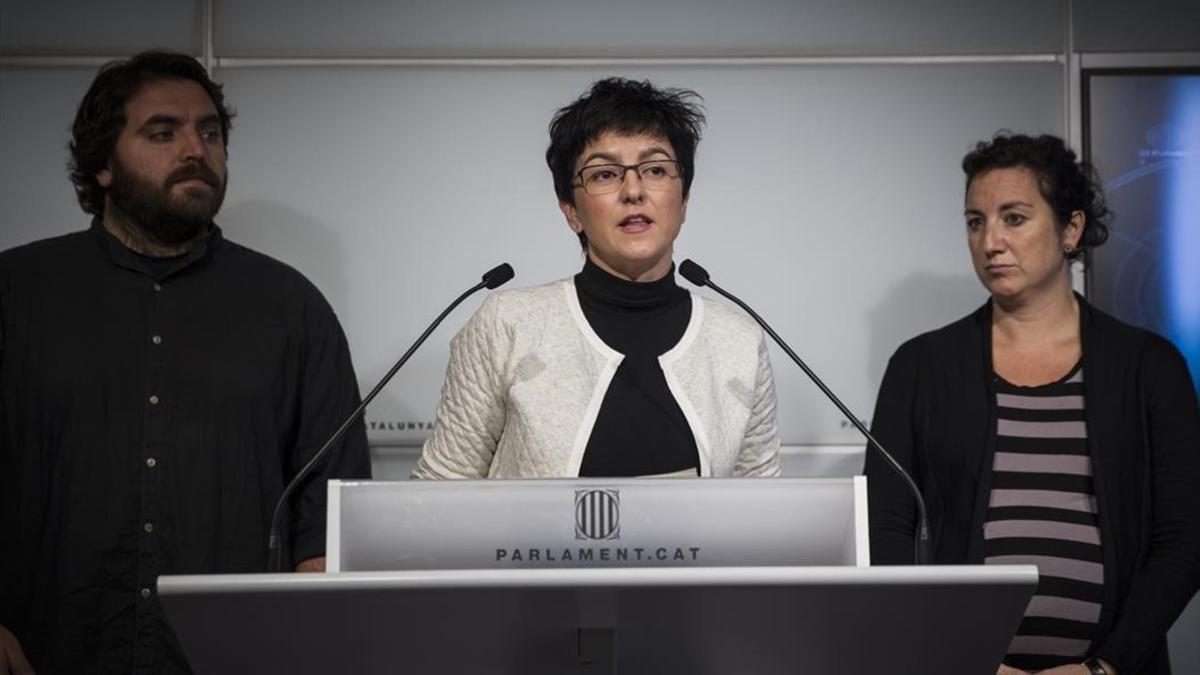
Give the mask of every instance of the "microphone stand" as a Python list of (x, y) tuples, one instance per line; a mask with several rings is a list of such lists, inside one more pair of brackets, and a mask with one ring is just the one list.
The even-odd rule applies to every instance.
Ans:
[(433, 321), (375, 386), (326, 442), (289, 482), (276, 504), (271, 520), (267, 550), (269, 572), (279, 572), (282, 564), (281, 538), (279, 532), (279, 519), (283, 508), (299, 485), (333, 446), (343, 437), (392, 378), (444, 319), (451, 312), (468, 297), (484, 288), (493, 289), (512, 279), (514, 275), (511, 265), (504, 263), (487, 272), (481, 281), (461, 294)]
[(916, 564), (930, 564), (932, 560), (932, 544), (924, 498), (911, 476), (876, 440), (865, 426), (824, 383), (817, 375), (759, 315), (743, 301), (711, 281), (707, 271), (689, 259), (680, 264), (680, 274), (696, 285), (709, 287), (747, 312), (826, 396), (882, 456), (895, 472), (899, 474), (915, 497), (918, 510), (918, 525), (916, 534), (914, 559)]

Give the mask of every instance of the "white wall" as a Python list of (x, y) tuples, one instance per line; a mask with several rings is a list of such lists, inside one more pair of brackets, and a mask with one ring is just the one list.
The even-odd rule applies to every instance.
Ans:
[[(704, 93), (711, 121), (700, 150), (686, 226), (677, 246), (678, 258), (695, 257), (729, 288), (750, 298), (843, 394), (860, 416), (869, 417), (884, 361), (900, 340), (963, 314), (983, 298), (970, 270), (960, 225), (961, 183), (957, 163), (969, 141), (1003, 126), (1056, 131), (1058, 95), (1053, 64), (975, 67), (763, 67), (328, 69), (321, 70), (238, 68), (219, 71), (241, 112), (232, 147), (233, 181), (222, 220), (231, 238), (270, 250), (309, 272), (337, 308), (350, 336), (364, 384), (376, 379), (442, 305), (502, 259), (516, 266), (519, 285), (542, 283), (575, 273), (581, 263), (578, 246), (559, 213), (543, 158), (549, 113), (597, 78), (614, 71)], [(446, 340), (470, 310), (461, 311), (410, 364), (367, 416), (375, 423), (432, 420), (447, 354)], [(858, 442), (803, 374), (776, 354), (783, 437), (787, 444)], [(376, 438), (410, 441), (424, 434), (376, 432)]]
[[(429, 3), (255, 1), (235, 2), (173, 4), (175, 22), (193, 32), (238, 112), (230, 149), (231, 188), (219, 221), (230, 237), (292, 263), (322, 287), (347, 327), (363, 389), (374, 382), (441, 306), (495, 263), (506, 259), (517, 267), (519, 285), (540, 283), (574, 273), (581, 263), (575, 240), (562, 221), (542, 157), (550, 115), (601, 76), (621, 74), (694, 89), (704, 96), (710, 114), (678, 258), (695, 257), (718, 280), (756, 305), (861, 418), (869, 418), (885, 361), (900, 341), (965, 314), (985, 297), (970, 271), (960, 224), (961, 178), (957, 163), (971, 143), (1004, 128), (1064, 134), (1063, 67), (1054, 60), (1064, 18), (1060, 7), (1037, 0), (983, 9), (948, 0), (922, 3), (920, 11), (882, 0), (848, 10), (840, 3), (766, 0), (748, 5), (684, 1), (566, 6), (545, 0), (493, 4), (464, 0)], [(62, 173), (67, 125), (92, 69), (16, 59), (55, 51), (54, 30), (74, 3), (19, 0), (0, 19), (3, 53), (15, 55), (0, 73), (4, 91), (0, 136), (22, 162), (0, 162), (0, 197), (19, 206), (5, 215), (2, 247), (83, 226)], [(450, 336), (479, 300), (457, 312), (367, 413), (375, 444), (419, 445), (434, 414)], [(853, 429), (802, 375), (775, 352), (783, 442), (806, 447), (860, 443)], [(65, 30), (67, 46), (85, 37), (99, 54), (141, 6), (117, 4), (88, 34)], [(295, 61), (331, 57), (381, 60), (363, 63)], [(161, 9), (146, 25), (153, 35), (169, 17)], [(175, 47), (190, 41), (176, 31), (167, 33)]]

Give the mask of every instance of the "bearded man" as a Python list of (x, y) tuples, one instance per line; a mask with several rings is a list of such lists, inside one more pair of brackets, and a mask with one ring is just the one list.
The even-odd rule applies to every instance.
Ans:
[[(332, 310), (314, 286), (289, 266), (227, 240), (213, 220), (225, 197), (230, 119), (221, 88), (194, 59), (180, 54), (149, 52), (103, 67), (80, 105), (72, 130), (70, 174), (83, 210), (95, 216), (90, 229), (0, 252), (0, 637), (0, 673), (102, 673), (189, 673), (188, 665), (156, 599), (156, 578), (163, 574), (266, 572), (269, 521), (282, 489), (360, 401), (346, 340)], [(369, 476), (369, 456), (361, 421), (300, 488), (287, 516), (283, 549), (288, 569), (323, 570), (326, 479)]]

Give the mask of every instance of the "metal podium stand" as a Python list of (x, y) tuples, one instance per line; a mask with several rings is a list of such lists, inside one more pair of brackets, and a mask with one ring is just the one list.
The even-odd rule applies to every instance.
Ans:
[(159, 578), (160, 599), (196, 673), (270, 673), (641, 674), (913, 673), (994, 675), (1037, 582), (1033, 566), (866, 567), (865, 478), (849, 479), (476, 481), (433, 483), (331, 483), (329, 557), (335, 572), (320, 574), (176, 576)]

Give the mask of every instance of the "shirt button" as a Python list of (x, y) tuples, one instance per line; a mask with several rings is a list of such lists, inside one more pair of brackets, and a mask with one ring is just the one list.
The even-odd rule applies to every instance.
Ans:
[(162, 343), (162, 339), (160, 335), (156, 335), (152, 336), (151, 340), (153, 344), (158, 345)]
[(144, 531), (147, 533), (152, 533), (154, 530), (154, 525), (150, 522), (146, 522), (143, 526)]
[(148, 400), (151, 405), (157, 405), (159, 402), (159, 397), (156, 395), (151, 395)]
[(156, 458), (150, 457), (145, 460), (146, 467), (153, 468), (158, 464)]
[(157, 282), (153, 284), (153, 291), (158, 292), (162, 290), (161, 284), (157, 283)]
[(140, 596), (144, 599), (151, 597), (151, 589), (147, 587), (143, 587), (139, 592)]

